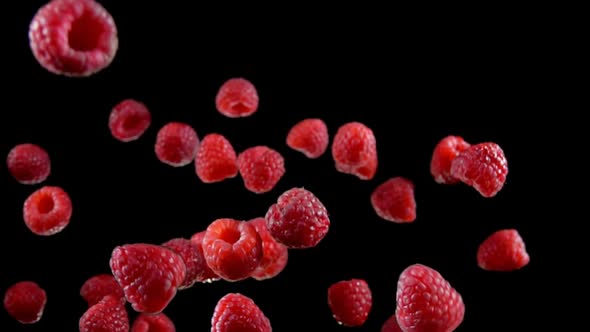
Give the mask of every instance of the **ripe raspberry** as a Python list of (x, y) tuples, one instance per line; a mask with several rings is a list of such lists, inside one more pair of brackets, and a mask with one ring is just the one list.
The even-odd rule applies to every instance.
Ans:
[(159, 160), (164, 163), (174, 167), (180, 167), (189, 164), (194, 158), (199, 146), (199, 140), (197, 134), (193, 128), (187, 124), (178, 122), (170, 122), (161, 128), (157, 135), (155, 147), (156, 154)]
[(287, 136), (287, 145), (293, 149), (302, 153), (309, 158), (315, 159), (323, 155), (327, 148), (329, 143), (329, 136), (327, 127), (323, 120), (319, 119), (305, 119), (293, 126)]
[(378, 216), (386, 220), (398, 223), (404, 223), (413, 222), (416, 218), (416, 202), (414, 196), (414, 185), (411, 181), (401, 177), (395, 177), (386, 181), (377, 187), (373, 192), (371, 196), (371, 203)]
[(174, 297), (178, 288), (184, 281), (186, 273), (186, 268), (180, 256), (168, 249), (160, 246), (148, 244), (128, 244), (114, 248), (110, 261), (110, 267), (115, 278), (124, 291), (126, 299), (132, 306), (135, 311), (151, 314), (160, 313)]
[(108, 295), (99, 302), (88, 309), (82, 316), (79, 321), (79, 332), (129, 332), (129, 321), (127, 313), (124, 306), (117, 297)]
[(47, 300), (46, 292), (35, 283), (30, 281), (22, 281), (24, 282), (19, 282), (7, 289), (4, 299), (4, 306), (9, 315), (18, 321), (23, 324), (32, 324), (38, 322), (42, 317)]
[(106, 296), (110, 295), (121, 300), (124, 305), (126, 301), (124, 295), (123, 290), (112, 275), (106, 274), (101, 274), (90, 278), (82, 285), (80, 292), (81, 297), (87, 302), (90, 307), (96, 304)]
[(453, 160), (463, 151), (470, 147), (470, 144), (463, 140), (463, 138), (459, 136), (447, 136), (440, 141), (436, 146), (433, 153), (430, 166), (430, 171), (436, 182), (442, 184), (453, 184), (459, 182), (459, 180), (451, 176), (451, 165)]
[(288, 248), (274, 239), (271, 235), (266, 226), (266, 222), (264, 218), (256, 218), (247, 222), (255, 227), (262, 240), (262, 246), (263, 256), (261, 262), (251, 275), (255, 280), (263, 280), (275, 277), (277, 275), (285, 268), (288, 261)]
[(506, 229), (497, 231), (488, 237), (479, 247), (477, 254), (477, 259), (479, 267), (485, 270), (494, 271), (512, 271), (520, 269), (529, 263), (530, 258), (526, 250), (525, 243), (517, 231), (513, 229)]
[(151, 114), (146, 106), (141, 102), (131, 99), (126, 99), (117, 104), (112, 110), (109, 117), (109, 128), (111, 133), (114, 138), (122, 142), (128, 142), (136, 140), (147, 130), (151, 123)]
[(240, 175), (242, 176), (246, 189), (250, 191), (258, 194), (267, 192), (272, 190), (285, 173), (284, 159), (280, 153), (266, 146), (258, 146), (245, 149), (238, 157), (238, 164)]
[(403, 332), (399, 325), (397, 321), (396, 315), (394, 314), (389, 318), (385, 321), (381, 329), (381, 332)]
[(60, 232), (69, 224), (72, 213), (72, 203), (67, 193), (62, 188), (50, 186), (45, 186), (32, 193), (24, 202), (23, 213), (24, 221), (27, 227), (35, 234), (43, 236), (49, 236)]
[(400, 275), (397, 286), (397, 301), (396, 316), (399, 324), (403, 331), (408, 332), (452, 332), (460, 325), (464, 317), (465, 307), (461, 296), (437, 271), (424, 265), (414, 264), (405, 269)]
[(493, 197), (501, 190), (505, 182), (508, 172), (508, 165), (503, 151), (497, 144), (488, 142), (471, 146), (460, 154), (453, 160), (451, 168), (451, 175), (474, 188), (484, 197)]
[(226, 81), (220, 88), (216, 96), (216, 107), (219, 112), (224, 115), (231, 118), (244, 117), (250, 116), (258, 110), (259, 98), (255, 86), (249, 81), (243, 78), (233, 78)]
[(30, 46), (34, 56), (41, 66), (53, 73), (68, 76), (77, 77), (88, 76), (100, 71), (108, 66), (114, 58), (118, 48), (117, 29), (113, 19), (103, 6), (92, 0), (52, 0), (38, 10), (29, 27), (29, 34)]
[(131, 329), (131, 332), (175, 332), (176, 330), (174, 324), (165, 314), (161, 313), (156, 315), (152, 315), (140, 314), (135, 320)]
[(252, 299), (238, 293), (230, 293), (221, 298), (216, 305), (211, 322), (212, 325), (211, 332), (272, 332), (272, 328), (269, 320), (255, 303)]
[(182, 259), (186, 267), (186, 276), (184, 282), (177, 288), (184, 289), (191, 287), (195, 282), (199, 281), (202, 267), (207, 265), (206, 264), (202, 251), (194, 243), (187, 239), (177, 238), (167, 242), (162, 245), (178, 254)]
[(302, 188), (292, 188), (279, 196), (277, 203), (272, 205), (267, 212), (265, 217), (266, 221), (266, 225), (271, 235), (279, 242), (290, 248), (306, 248), (315, 247), (326, 235), (329, 229), (330, 223), (327, 210), (314, 194)]
[(37, 145), (25, 143), (17, 145), (10, 151), (7, 157), (7, 167), (12, 176), (21, 184), (37, 184), (46, 180), (50, 173), (51, 169), (50, 157), (46, 151)]
[(196, 174), (203, 182), (208, 183), (218, 182), (228, 178), (232, 178), (236, 176), (238, 172), (236, 152), (229, 141), (223, 136), (219, 134), (208, 134), (203, 138), (196, 156), (195, 161)]
[(335, 162), (336, 169), (340, 172), (354, 175), (363, 180), (369, 180), (373, 178), (376, 172), (378, 163), (376, 144), (376, 140), (372, 130), (363, 124), (358, 122), (352, 122), (343, 125), (338, 130), (333, 140), (332, 147), (332, 155)]
[(219, 280), (220, 278), (216, 273), (212, 271), (210, 267), (207, 265), (204, 254), (202, 244), (203, 239), (207, 231), (202, 231), (197, 233), (196, 233), (191, 237), (191, 241), (197, 246), (199, 253), (203, 258), (202, 261), (205, 263), (198, 269), (200, 273), (197, 281), (202, 282), (208, 283)]
[(340, 281), (330, 286), (328, 290), (328, 303), (334, 317), (340, 324), (352, 327), (363, 325), (367, 319), (372, 307), (372, 295), (368, 284), (363, 279), (350, 279), (352, 280)]

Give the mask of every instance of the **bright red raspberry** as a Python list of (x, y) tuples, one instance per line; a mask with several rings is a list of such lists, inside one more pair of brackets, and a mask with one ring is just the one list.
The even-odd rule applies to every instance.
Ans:
[(47, 300), (46, 292), (36, 283), (29, 281), (23, 281), (15, 284), (8, 288), (5, 294), (4, 301), (4, 306), (9, 315), (18, 321), (23, 324), (32, 324), (38, 322), (42, 317)]
[(241, 294), (235, 293), (230, 293), (221, 298), (216, 305), (211, 322), (212, 327), (210, 332), (272, 332), (272, 328), (269, 320), (253, 300)]
[(177, 288), (181, 289), (185, 289), (190, 287), (200, 279), (203, 266), (207, 266), (201, 250), (190, 240), (182, 238), (177, 238), (166, 242), (162, 245), (180, 255), (186, 267), (186, 276), (184, 282)]
[(51, 168), (51, 164), (49, 154), (44, 149), (37, 145), (26, 143), (17, 145), (10, 151), (7, 157), (7, 167), (12, 176), (21, 184), (37, 184), (45, 181), (50, 174)]
[(267, 227), (272, 236), (279, 242), (290, 248), (306, 248), (315, 247), (326, 235), (329, 229), (330, 223), (327, 210), (324, 206), (314, 194), (302, 188), (292, 188), (279, 196), (277, 203), (272, 205), (267, 212), (265, 218)]
[(286, 266), (288, 259), (288, 248), (274, 239), (266, 227), (266, 220), (263, 218), (256, 218), (247, 222), (255, 227), (262, 240), (262, 244), (263, 256), (261, 262), (251, 275), (255, 280), (263, 280), (272, 278), (279, 274)]
[(287, 145), (293, 149), (302, 153), (309, 158), (314, 159), (323, 155), (327, 148), (329, 143), (329, 136), (327, 127), (323, 120), (319, 119), (305, 119), (293, 126), (287, 136)]
[(442, 184), (454, 184), (460, 181), (452, 176), (451, 175), (451, 165), (453, 160), (463, 151), (470, 147), (470, 144), (463, 140), (463, 138), (459, 136), (447, 136), (440, 141), (436, 146), (433, 153), (430, 166), (430, 171), (436, 182)]
[(228, 178), (232, 178), (236, 176), (238, 172), (236, 152), (229, 141), (223, 136), (219, 134), (208, 134), (202, 140), (195, 159), (196, 174), (203, 182), (208, 183), (218, 182)]
[(101, 274), (90, 278), (85, 282), (81, 288), (80, 293), (81, 297), (88, 303), (89, 307), (96, 304), (106, 296), (109, 295), (119, 298), (124, 305), (126, 301), (124, 295), (123, 290), (112, 275), (106, 274)]
[(35, 191), (25, 200), (23, 210), (23, 216), (26, 226), (35, 234), (45, 236), (53, 235), (60, 232), (69, 224), (72, 213), (72, 203), (68, 194), (61, 187), (45, 186)]
[(400, 275), (397, 286), (397, 301), (396, 316), (399, 324), (403, 331), (408, 332), (452, 332), (460, 325), (463, 320), (465, 308), (461, 295), (434, 269), (420, 264), (414, 264), (405, 269)]
[(151, 314), (161, 313), (174, 297), (178, 288), (184, 281), (186, 274), (186, 268), (182, 259), (179, 255), (164, 247), (150, 244), (128, 244), (114, 248), (110, 261), (110, 267), (115, 278), (124, 291), (126, 299), (132, 306), (135, 311)]
[(176, 331), (174, 323), (163, 313), (155, 315), (151, 315), (141, 314), (135, 320), (131, 329), (131, 332), (174, 332)]
[(366, 281), (359, 279), (352, 279), (338, 282), (330, 286), (328, 290), (328, 303), (334, 317), (338, 323), (351, 327), (362, 326), (367, 319), (372, 307), (372, 296), (371, 291)]
[(484, 197), (493, 197), (501, 190), (505, 182), (508, 172), (508, 165), (503, 151), (500, 146), (494, 143), (487, 142), (471, 146), (460, 154), (453, 160), (451, 168), (451, 175), (474, 188)]
[(216, 107), (219, 112), (224, 115), (231, 118), (244, 117), (250, 116), (258, 110), (259, 98), (255, 86), (249, 81), (243, 78), (233, 78), (226, 81), (220, 88), (216, 96)]
[(92, 0), (52, 0), (39, 9), (30, 24), (29, 31), (30, 46), (34, 56), (41, 66), (53, 73), (68, 76), (79, 77), (91, 75), (102, 70), (108, 66), (114, 58), (118, 48), (117, 28), (112, 17), (102, 5)]
[(373, 178), (377, 169), (378, 161), (375, 136), (372, 130), (363, 124), (358, 122), (350, 122), (340, 127), (334, 137), (332, 144), (332, 155), (335, 162), (336, 169), (340, 172), (354, 175), (363, 180), (369, 180)]
[(159, 160), (164, 163), (174, 167), (180, 167), (189, 164), (194, 158), (197, 152), (199, 145), (199, 140), (196, 132), (190, 125), (178, 122), (170, 122), (161, 128), (157, 135), (155, 147), (156, 154)]
[(414, 195), (414, 184), (409, 180), (402, 177), (395, 177), (386, 181), (377, 187), (373, 192), (371, 196), (371, 203), (378, 216), (386, 220), (398, 223), (406, 223), (413, 222), (416, 218), (416, 203)]
[(151, 123), (151, 114), (145, 104), (132, 99), (126, 99), (117, 104), (112, 110), (109, 117), (109, 128), (111, 133), (114, 138), (122, 142), (128, 142), (136, 140), (147, 130)]
[(526, 250), (525, 243), (516, 229), (506, 229), (497, 231), (484, 240), (479, 247), (477, 254), (477, 259), (479, 267), (485, 270), (494, 271), (514, 271), (522, 268), (529, 263), (530, 258)]
[(204, 254), (202, 244), (203, 239), (207, 231), (203, 231), (196, 233), (192, 236), (190, 240), (198, 247), (199, 253), (203, 258), (204, 264), (198, 269), (200, 273), (197, 281), (201, 282), (208, 283), (219, 280), (220, 278), (216, 273), (212, 271), (210, 267), (207, 265)]
[(238, 157), (238, 164), (240, 175), (242, 176), (246, 189), (252, 192), (260, 194), (271, 191), (283, 176), (285, 172), (284, 159), (280, 153), (266, 146), (258, 146), (245, 149)]
[(118, 298), (114, 296), (108, 295), (99, 302), (88, 309), (82, 316), (79, 321), (79, 332), (129, 332), (129, 321), (127, 312), (124, 305), (120, 302)]
[(392, 315), (392, 316), (385, 321), (381, 329), (381, 332), (403, 332), (399, 325), (395, 314)]

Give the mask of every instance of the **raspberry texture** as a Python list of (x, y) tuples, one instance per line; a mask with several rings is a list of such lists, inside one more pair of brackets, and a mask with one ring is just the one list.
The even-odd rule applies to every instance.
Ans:
[(473, 187), (484, 197), (493, 197), (503, 188), (508, 172), (508, 165), (503, 151), (498, 144), (487, 142), (471, 146), (453, 160), (451, 168), (451, 175), (466, 184)]
[(165, 242), (163, 246), (177, 253), (182, 259), (186, 267), (186, 274), (184, 282), (177, 288), (184, 289), (191, 287), (195, 282), (199, 281), (202, 267), (206, 264), (203, 254), (195, 244), (187, 239), (178, 238)]
[(328, 303), (334, 318), (341, 324), (352, 327), (360, 326), (364, 324), (367, 319), (372, 307), (372, 295), (368, 284), (363, 279), (350, 279), (352, 280), (340, 281), (330, 286), (328, 290)]
[(198, 250), (200, 255), (204, 258), (202, 259), (203, 265), (198, 269), (200, 274), (199, 275), (197, 281), (209, 283), (215, 281), (219, 280), (220, 278), (216, 273), (212, 271), (210, 267), (207, 265), (204, 254), (202, 244), (203, 239), (207, 231), (202, 231), (196, 233), (192, 236), (190, 240), (195, 244)]
[(223, 136), (219, 134), (208, 134), (202, 140), (195, 159), (195, 167), (197, 176), (205, 183), (209, 183), (218, 182), (228, 178), (232, 178), (236, 176), (238, 172), (236, 152), (229, 141)]
[(376, 145), (376, 140), (373, 131), (364, 124), (357, 122), (351, 122), (341, 126), (334, 137), (332, 144), (332, 154), (337, 171), (348, 174), (352, 174), (363, 180), (369, 180), (373, 178), (377, 170), (378, 161)]
[(416, 218), (416, 202), (414, 196), (414, 185), (410, 180), (400, 177), (395, 177), (386, 181), (377, 187), (373, 192), (370, 199), (373, 207), (378, 216), (386, 220), (398, 223), (406, 223), (413, 222)]
[(263, 256), (261, 262), (251, 275), (255, 280), (262, 280), (269, 279), (274, 277), (284, 270), (288, 261), (288, 248), (274, 239), (266, 227), (266, 220), (263, 218), (256, 218), (247, 222), (255, 227), (262, 240), (262, 244)]
[(272, 236), (279, 242), (290, 248), (306, 248), (315, 247), (325, 237), (329, 230), (330, 222), (326, 208), (313, 193), (302, 188), (292, 188), (279, 196), (277, 203), (272, 205), (267, 212), (265, 218), (267, 227)]
[(109, 117), (109, 121), (108, 125), (111, 133), (114, 138), (122, 142), (128, 142), (136, 140), (147, 130), (151, 123), (151, 114), (145, 104), (132, 99), (126, 99), (117, 104), (112, 110)]
[(327, 127), (323, 120), (319, 119), (305, 119), (293, 126), (288, 133), (286, 143), (291, 148), (302, 153), (309, 158), (314, 159), (323, 155), (327, 148), (329, 143), (329, 136)]
[(121, 303), (117, 297), (108, 295), (99, 302), (88, 309), (82, 316), (79, 321), (79, 332), (129, 332), (129, 321), (125, 306)]
[(19, 183), (32, 185), (34, 184), (38, 184), (46, 180), (51, 171), (51, 164), (49, 155), (44, 149), (37, 145), (28, 143), (16, 145), (14, 148), (12, 148), (7, 157), (7, 167), (10, 173)]
[(23, 324), (30, 324), (37, 323), (42, 317), (47, 300), (46, 292), (37, 284), (35, 282), (27, 281), (23, 281), (15, 284), (8, 288), (6, 291), (4, 299), (4, 306), (9, 315), (18, 321)]
[(177, 122), (170, 122), (162, 127), (157, 134), (155, 149), (156, 154), (159, 160), (164, 163), (174, 167), (180, 167), (189, 164), (194, 158), (197, 152), (199, 145), (199, 139), (194, 129), (188, 124)]
[(238, 157), (238, 165), (240, 174), (244, 182), (246, 189), (252, 192), (260, 194), (271, 191), (283, 176), (285, 172), (284, 159), (280, 153), (266, 146), (256, 146), (244, 150)]
[(131, 332), (175, 332), (176, 330), (174, 324), (165, 314), (161, 313), (156, 315), (151, 315), (141, 314), (137, 317), (132, 326)]
[(219, 112), (224, 115), (231, 118), (244, 117), (250, 116), (257, 111), (259, 102), (259, 97), (255, 87), (251, 82), (243, 78), (232, 78), (223, 83), (216, 96), (216, 107)]
[(45, 236), (53, 235), (60, 232), (69, 224), (72, 213), (72, 203), (68, 194), (61, 187), (45, 186), (32, 193), (24, 202), (23, 211), (23, 216), (25, 224), (34, 234)]
[(31, 22), (29, 28), (29, 39), (32, 53), (41, 66), (53, 73), (66, 76), (77, 77), (89, 76), (100, 71), (109, 66), (114, 58), (118, 48), (117, 28), (112, 17), (102, 5), (92, 0), (52, 0), (38, 10)]
[(272, 332), (272, 328), (269, 320), (253, 300), (241, 294), (235, 293), (230, 293), (221, 298), (216, 305), (211, 322), (211, 332)]
[(430, 170), (431, 174), (437, 183), (444, 184), (454, 184), (460, 181), (451, 175), (451, 169), (452, 161), (463, 151), (470, 147), (470, 144), (465, 141), (461, 136), (448, 136), (439, 141), (435, 148), (431, 159)]
[(396, 315), (394, 313), (392, 316), (385, 321), (381, 329), (381, 332), (404, 332), (400, 327), (397, 321)]
[(106, 296), (110, 295), (120, 299), (121, 303), (125, 304), (126, 301), (124, 295), (123, 290), (112, 275), (106, 274), (101, 274), (90, 278), (84, 283), (80, 290), (81, 297), (88, 303), (89, 307), (96, 304)]
[(525, 243), (516, 229), (503, 229), (495, 232), (482, 242), (478, 249), (477, 256), (478, 266), (484, 270), (495, 271), (504, 271), (506, 272), (521, 269), (529, 263), (530, 258), (526, 250)]

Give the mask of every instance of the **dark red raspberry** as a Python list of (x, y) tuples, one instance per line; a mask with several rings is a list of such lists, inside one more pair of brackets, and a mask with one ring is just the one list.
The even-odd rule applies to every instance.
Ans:
[(263, 256), (261, 262), (251, 275), (255, 280), (263, 280), (275, 277), (277, 275), (285, 268), (288, 261), (288, 248), (274, 239), (271, 235), (266, 226), (266, 222), (264, 218), (256, 218), (247, 222), (255, 227), (262, 240), (262, 244)]
[(15, 284), (8, 288), (5, 294), (4, 301), (4, 306), (9, 315), (18, 321), (23, 324), (32, 324), (38, 322), (42, 317), (47, 300), (46, 292), (36, 283), (29, 281), (23, 281)]
[(238, 164), (240, 175), (242, 176), (246, 189), (255, 193), (264, 193), (272, 190), (285, 173), (284, 159), (280, 153), (266, 146), (258, 146), (245, 149), (238, 157)]
[(451, 168), (451, 175), (474, 188), (484, 197), (493, 197), (501, 190), (505, 183), (508, 172), (508, 165), (503, 151), (500, 146), (494, 143), (487, 142), (471, 146), (460, 154), (453, 160)]
[(208, 283), (219, 280), (220, 278), (216, 273), (212, 271), (210, 267), (208, 266), (204, 257), (204, 254), (202, 246), (202, 242), (205, 235), (207, 231), (202, 231), (194, 234), (191, 238), (191, 242), (193, 242), (197, 247), (201, 256), (203, 257), (204, 264), (198, 269), (200, 273), (197, 281), (202, 282)]
[(386, 181), (377, 187), (373, 192), (371, 196), (371, 203), (378, 216), (386, 220), (398, 223), (404, 223), (413, 222), (416, 218), (416, 202), (414, 196), (414, 184), (409, 180), (402, 177), (395, 177)]
[(479, 247), (477, 254), (477, 259), (479, 267), (485, 270), (494, 271), (514, 271), (522, 268), (529, 263), (530, 258), (526, 250), (525, 243), (516, 229), (506, 229), (497, 231), (484, 240)]
[(269, 320), (255, 303), (252, 299), (237, 293), (230, 293), (221, 298), (216, 305), (211, 322), (212, 327), (210, 332), (272, 332), (272, 328)]
[(272, 205), (267, 212), (265, 217), (267, 227), (272, 236), (279, 242), (290, 248), (306, 248), (315, 247), (325, 237), (329, 230), (330, 222), (327, 210), (324, 206), (314, 194), (302, 188), (292, 188), (279, 196), (277, 203)]
[(108, 295), (99, 302), (88, 309), (82, 316), (79, 321), (79, 332), (129, 332), (129, 321), (125, 306), (121, 303), (117, 297)]
[(202, 140), (195, 159), (196, 174), (203, 182), (208, 183), (218, 182), (228, 178), (232, 178), (236, 176), (238, 172), (236, 152), (229, 141), (223, 136), (219, 134), (208, 134)]
[(392, 315), (392, 316), (385, 321), (381, 329), (381, 332), (403, 332), (399, 325), (395, 314)]
[(112, 275), (106, 274), (101, 274), (90, 278), (82, 285), (80, 292), (81, 297), (88, 303), (89, 307), (94, 305), (104, 298), (105, 296), (110, 295), (120, 299), (123, 304), (126, 302), (122, 288), (120, 286)]
[(354, 327), (363, 325), (367, 319), (372, 307), (372, 296), (371, 291), (366, 281), (359, 279), (350, 279), (352, 280), (340, 281), (330, 286), (328, 290), (328, 303), (333, 315), (337, 322), (346, 326)]
[(38, 10), (29, 27), (29, 34), (30, 46), (33, 54), (42, 67), (55, 74), (78, 77), (90, 75), (100, 71), (108, 66), (114, 58), (118, 48), (117, 28), (111, 15), (98, 2), (91, 0), (52, 0)]
[(459, 136), (447, 136), (440, 141), (436, 146), (433, 153), (430, 166), (430, 171), (436, 182), (442, 184), (453, 184), (459, 182), (459, 180), (451, 176), (451, 165), (453, 160), (463, 151), (470, 147), (470, 144), (463, 140), (463, 138)]
[(228, 281), (236, 281), (248, 278), (253, 271), (257, 268), (263, 256), (262, 245), (262, 241), (254, 226), (244, 222), (227, 218), (216, 220), (209, 225), (204, 236), (202, 243), (203, 250), (207, 264), (214, 272), (222, 278)]
[(305, 119), (293, 126), (287, 136), (287, 145), (293, 149), (302, 153), (309, 158), (315, 159), (323, 155), (327, 148), (329, 143), (329, 136), (327, 127), (323, 120), (319, 119)]
[(24, 202), (23, 213), (24, 222), (29, 229), (35, 234), (45, 236), (53, 235), (60, 232), (69, 224), (72, 213), (72, 203), (68, 194), (62, 188), (51, 186), (45, 186), (32, 193)]
[(259, 99), (255, 86), (249, 81), (243, 78), (233, 78), (226, 81), (220, 88), (216, 96), (216, 107), (219, 112), (224, 115), (231, 118), (244, 117), (250, 116), (257, 111)]
[(206, 264), (202, 251), (190, 240), (181, 238), (176, 238), (165, 243), (162, 245), (180, 255), (186, 267), (186, 276), (184, 282), (177, 288), (184, 289), (191, 287), (196, 282), (201, 280), (202, 269)]
[(140, 314), (135, 320), (131, 329), (131, 332), (175, 332), (176, 330), (174, 324), (165, 314), (161, 313), (156, 315), (152, 315)]
[(159, 131), (156, 138), (155, 151), (157, 156), (160, 161), (171, 166), (178, 167), (184, 166), (192, 162), (197, 152), (199, 145), (199, 140), (196, 132), (190, 125), (178, 122), (171, 122), (162, 127)]
[(44, 149), (37, 145), (27, 143), (17, 145), (10, 151), (7, 157), (7, 167), (12, 176), (21, 184), (37, 184), (45, 181), (50, 174), (51, 168), (51, 164), (49, 154)]
[(369, 180), (373, 178), (376, 172), (378, 163), (376, 144), (376, 140), (372, 130), (363, 124), (358, 122), (353, 122), (342, 125), (338, 130), (332, 142), (332, 155), (335, 162), (336, 169), (340, 172), (354, 175), (363, 180)]
[(145, 104), (132, 99), (126, 99), (117, 104), (112, 110), (109, 117), (109, 128), (113, 137), (118, 140), (124, 142), (128, 142), (136, 140), (147, 130), (151, 123), (151, 114)]
[(124, 291), (126, 299), (132, 306), (135, 311), (151, 314), (161, 313), (174, 297), (178, 288), (184, 281), (186, 274), (186, 268), (182, 259), (179, 255), (164, 247), (150, 244), (128, 244), (114, 248), (110, 261), (110, 267), (115, 278)]

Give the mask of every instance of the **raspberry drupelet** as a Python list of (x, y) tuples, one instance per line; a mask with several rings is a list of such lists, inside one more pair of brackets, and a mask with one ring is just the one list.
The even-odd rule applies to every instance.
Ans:
[(112, 110), (109, 117), (109, 128), (111, 133), (114, 138), (122, 142), (128, 142), (136, 140), (147, 130), (151, 123), (151, 114), (145, 104), (132, 99), (126, 99), (117, 104)]
[(7, 167), (10, 173), (19, 183), (31, 185), (38, 184), (46, 180), (51, 171), (51, 164), (49, 154), (41, 147), (37, 145), (28, 143), (20, 144), (11, 149), (7, 157)]
[(22, 281), (13, 285), (6, 290), (3, 303), (5, 308), (9, 315), (18, 321), (23, 324), (30, 324), (37, 323), (42, 318), (44, 309), (47, 301), (47, 297), (46, 293), (37, 283), (30, 281)]
[(254, 85), (249, 81), (243, 78), (232, 78), (223, 83), (218, 92), (215, 101), (217, 110), (222, 114), (230, 118), (245, 117), (249, 116), (256, 112), (258, 108), (259, 99), (257, 91)]
[(35, 235), (48, 236), (56, 234), (60, 232), (69, 224), (72, 213), (72, 203), (70, 197), (62, 188), (53, 186), (45, 186), (32, 193), (26, 200), (23, 207), (23, 216), (25, 224)]

